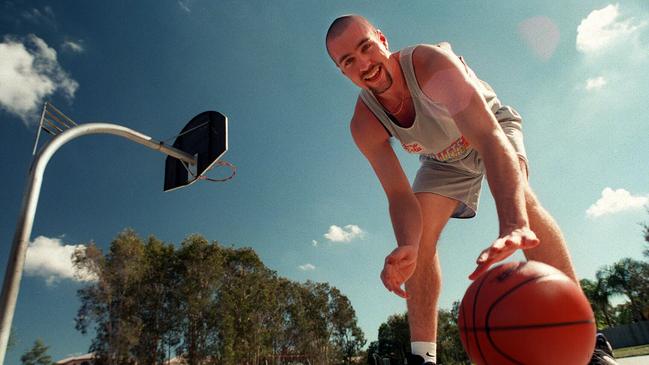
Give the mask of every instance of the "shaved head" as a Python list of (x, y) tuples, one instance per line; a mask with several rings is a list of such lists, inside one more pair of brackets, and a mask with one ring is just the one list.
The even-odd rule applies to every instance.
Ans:
[(398, 66), (397, 61), (392, 60), (392, 54), (389, 49), (386, 37), (365, 18), (358, 15), (345, 15), (334, 20), (330, 26), (326, 38), (326, 46), (329, 56), (341, 72), (356, 85), (362, 88), (367, 89), (378, 95), (389, 89), (393, 82), (392, 73)]
[(329, 49), (329, 41), (338, 37), (353, 23), (358, 23), (363, 24), (369, 26), (373, 31), (376, 28), (365, 18), (359, 15), (351, 14), (338, 17), (333, 21), (328, 30), (326, 36), (326, 43), (327, 51), (331, 57), (331, 53)]

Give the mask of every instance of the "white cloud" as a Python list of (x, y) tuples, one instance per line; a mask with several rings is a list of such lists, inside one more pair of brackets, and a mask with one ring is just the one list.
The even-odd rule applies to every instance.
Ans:
[(75, 80), (71, 79), (58, 63), (56, 51), (48, 46), (43, 40), (34, 35), (29, 35), (24, 42), (7, 36), (0, 45), (0, 102), (0, 108), (18, 116), (26, 123), (35, 122), (36, 118), (29, 120), (35, 116), (44, 98), (59, 90), (67, 97), (72, 99), (79, 85)]
[(599, 76), (599, 77), (588, 79), (586, 82), (585, 88), (587, 91), (598, 90), (600, 89), (607, 84), (606, 80), (603, 76)]
[(601, 9), (592, 11), (585, 19), (583, 19), (577, 29), (577, 33), (576, 44), (577, 50), (585, 54), (598, 52), (612, 46), (621, 41), (625, 41), (628, 37), (639, 29), (647, 24), (646, 22), (638, 23), (631, 19), (621, 19), (618, 4), (612, 4)]
[(604, 215), (618, 213), (624, 211), (642, 208), (645, 205), (649, 204), (649, 196), (635, 196), (623, 189), (614, 190), (607, 186), (602, 192), (601, 198), (587, 209), (586, 213), (589, 218), (596, 218)]
[(66, 40), (62, 45), (63, 49), (71, 51), (75, 53), (82, 53), (84, 50), (84, 48), (81, 41), (76, 41)]
[(361, 228), (356, 225), (347, 225), (343, 228), (335, 225), (331, 225), (329, 231), (323, 236), (327, 239), (332, 242), (350, 242), (355, 239), (364, 237), (365, 233)]
[(554, 53), (559, 42), (560, 37), (560, 33), (559, 29), (551, 19), (543, 16), (537, 16), (539, 17), (528, 18), (518, 24), (518, 33), (535, 55), (543, 60), (549, 60)]
[(298, 266), (298, 268), (302, 271), (311, 271), (315, 270), (316, 267), (313, 265), (309, 263), (306, 264)]
[(316, 240), (312, 240), (312, 245), (313, 247), (317, 247), (318, 245), (318, 241)]
[(92, 281), (97, 280), (95, 276), (87, 272), (77, 272), (74, 267), (72, 261), (72, 256), (77, 248), (85, 249), (85, 245), (65, 245), (61, 239), (40, 236), (28, 245), (24, 270), (27, 275), (36, 276), (45, 278), (48, 285), (51, 285), (61, 280), (71, 280), (81, 282)]

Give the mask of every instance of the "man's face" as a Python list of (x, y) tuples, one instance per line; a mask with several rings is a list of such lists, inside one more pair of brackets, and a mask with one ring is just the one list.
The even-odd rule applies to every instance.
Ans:
[(385, 37), (377, 30), (368, 24), (360, 22), (353, 22), (339, 36), (329, 40), (328, 47), (331, 56), (343, 74), (359, 87), (370, 90), (375, 94), (381, 94), (391, 86), (393, 81), (388, 66), (388, 62), (390, 55)]

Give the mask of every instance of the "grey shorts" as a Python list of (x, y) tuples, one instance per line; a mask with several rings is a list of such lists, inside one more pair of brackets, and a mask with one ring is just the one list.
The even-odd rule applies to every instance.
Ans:
[[(413, 183), (413, 191), (417, 193), (426, 192), (433, 193), (457, 200), (459, 204), (452, 215), (453, 218), (471, 218), (475, 216), (478, 209), (481, 186), (485, 171), (484, 165), (480, 156), (476, 150), (472, 150), (468, 155), (460, 160), (449, 162), (441, 162), (426, 156), (420, 156), (421, 165)], [(517, 112), (513, 108), (503, 107), (495, 113), (496, 118), (520, 159), (527, 163), (527, 159), (523, 141), (522, 120)]]

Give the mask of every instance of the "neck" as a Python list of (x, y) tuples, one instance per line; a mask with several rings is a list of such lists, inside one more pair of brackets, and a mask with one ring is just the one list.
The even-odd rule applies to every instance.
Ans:
[(410, 93), (400, 65), (400, 54), (396, 52), (390, 57), (389, 70), (392, 76), (393, 82), (389, 89), (375, 96), (385, 109), (392, 114), (398, 114), (404, 107), (410, 97)]

